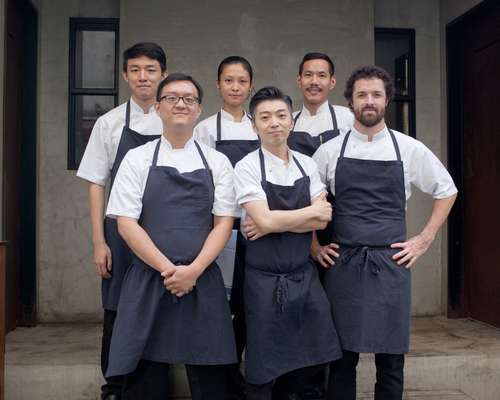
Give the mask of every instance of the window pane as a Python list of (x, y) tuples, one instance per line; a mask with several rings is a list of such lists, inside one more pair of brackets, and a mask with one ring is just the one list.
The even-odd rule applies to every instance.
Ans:
[(411, 95), (409, 92), (409, 65), (410, 43), (409, 35), (405, 33), (376, 33), (375, 48), (375, 63), (387, 70), (394, 79), (395, 85), (395, 95)]
[(396, 102), (394, 101), (389, 104), (386, 110), (385, 119), (387, 126), (405, 134), (410, 134), (410, 106), (409, 102), (404, 102), (400, 101)]
[(115, 32), (111, 31), (77, 31), (76, 36), (75, 85), (78, 88), (108, 88), (113, 89), (115, 85)]
[(115, 105), (115, 100), (114, 96), (103, 96), (81, 95), (76, 95), (74, 104), (75, 130), (75, 161), (77, 165), (79, 165), (89, 139), (93, 127), (97, 118), (113, 108)]

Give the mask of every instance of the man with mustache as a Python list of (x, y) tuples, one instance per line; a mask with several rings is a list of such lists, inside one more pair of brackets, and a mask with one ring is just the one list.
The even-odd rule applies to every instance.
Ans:
[[(334, 138), (340, 134), (345, 134), (351, 127), (354, 121), (353, 113), (346, 107), (329, 104), (328, 99), (329, 94), (336, 87), (335, 66), (328, 54), (317, 52), (306, 53), (299, 66), (299, 72), (297, 78), (297, 84), (302, 93), (303, 101), (302, 109), (293, 113), (294, 121), (294, 130), (290, 133), (288, 144), (291, 149), (298, 151), (309, 156), (313, 155), (320, 145)], [(320, 371), (317, 375), (309, 378), (302, 386), (304, 390), (302, 397), (308, 400), (324, 399), (324, 394), (325, 371)], [(331, 236), (331, 222), (326, 229), (318, 232), (318, 238), (321, 244), (328, 244)], [(276, 393), (280, 391), (281, 386), (288, 386), (283, 382), (279, 382), (275, 389)], [(320, 279), (322, 279), (324, 272), (323, 268), (319, 267)], [(333, 198), (329, 193), (327, 200), (333, 204)]]
[[(347, 82), (344, 95), (355, 115), (355, 121), (351, 131), (332, 140), (320, 148), (314, 156), (323, 182), (327, 184), (335, 197), (332, 241), (340, 246), (338, 250), (314, 242), (312, 248), (315, 258), (327, 269), (323, 282), (332, 307), (332, 313), (341, 341), (343, 358), (330, 364), (328, 399), (356, 400), (356, 368), (360, 353), (375, 353), (376, 375), (375, 400), (401, 400), (403, 393), (404, 353), (408, 353), (409, 337), (411, 286), (410, 269), (427, 250), (447, 217), (455, 200), (457, 190), (447, 170), (432, 152), (422, 143), (402, 133), (391, 130), (386, 126), (384, 118), (385, 110), (393, 95), (393, 82), (386, 71), (375, 66), (365, 66), (354, 71)], [(431, 215), (421, 233), (411, 238), (406, 238), (406, 203), (410, 196), (412, 184), (435, 199)]]

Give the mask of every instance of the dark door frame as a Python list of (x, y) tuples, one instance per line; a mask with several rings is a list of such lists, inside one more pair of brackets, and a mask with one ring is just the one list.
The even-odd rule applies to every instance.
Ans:
[(468, 317), (465, 292), (464, 240), (464, 196), (462, 195), (464, 186), (464, 146), (463, 105), (464, 101), (463, 84), (464, 67), (462, 59), (463, 27), (472, 19), (480, 15), (486, 15), (494, 6), (498, 4), (498, 0), (484, 0), (462, 15), (446, 25), (446, 54), (447, 58), (446, 67), (447, 76), (448, 142), (448, 167), (458, 189), (459, 194), (448, 220), (448, 317), (453, 318)]
[[(7, 12), (7, 7), (15, 7), (23, 17), (22, 72), (23, 80), (19, 88), (21, 92), (21, 107), (24, 115), (21, 132), (19, 132), (21, 143), (21, 168), (20, 172), (21, 180), (19, 189), (21, 198), (20, 237), (23, 247), (20, 252), (19, 279), (19, 306), (17, 318), (17, 324), (27, 326), (36, 324), (36, 271), (37, 259), (36, 255), (37, 225), (37, 120), (37, 111), (38, 41), (38, 13), (29, 0), (6, 0), (5, 5)], [(3, 195), (4, 219), (5, 217), (5, 199), (7, 195), (4, 186)], [(4, 109), (9, 97), (4, 90)], [(9, 63), (9, 56), (6, 51), (4, 55), (4, 62)], [(7, 35), (8, 13), (6, 12), (5, 34)], [(9, 79), (5, 75), (3, 79)]]

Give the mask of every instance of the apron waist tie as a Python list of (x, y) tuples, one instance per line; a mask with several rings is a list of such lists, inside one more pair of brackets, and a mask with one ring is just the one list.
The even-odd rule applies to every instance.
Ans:
[(373, 275), (378, 275), (380, 271), (380, 267), (376, 264), (372, 257), (372, 252), (380, 249), (387, 248), (387, 246), (382, 247), (382, 246), (375, 247), (365, 246), (361, 246), (357, 247), (347, 247), (353, 250), (346, 256), (345, 264), (347, 264), (354, 257), (360, 255), (360, 259), (357, 265), (359, 273), (359, 279), (362, 280), (362, 270), (369, 267)]

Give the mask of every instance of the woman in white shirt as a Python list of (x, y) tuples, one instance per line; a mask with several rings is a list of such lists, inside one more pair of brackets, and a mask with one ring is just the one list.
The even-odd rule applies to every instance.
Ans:
[[(223, 101), (222, 110), (200, 122), (195, 128), (194, 135), (195, 139), (221, 152), (227, 156), (233, 166), (246, 155), (259, 147), (260, 142), (252, 126), (251, 120), (245, 109), (245, 104), (251, 93), (253, 80), (253, 70), (248, 60), (239, 56), (230, 56), (221, 61), (218, 67), (216, 84)], [(232, 285), (231, 298), (231, 310), (234, 315), (233, 324), (235, 331), (239, 361), (246, 343), (245, 325), (243, 317), (243, 296), (242, 292), (244, 268), (242, 263), (244, 259), (244, 239), (239, 232), (239, 219), (236, 219), (232, 236), (218, 260), (218, 264), (222, 271), (227, 284)]]

